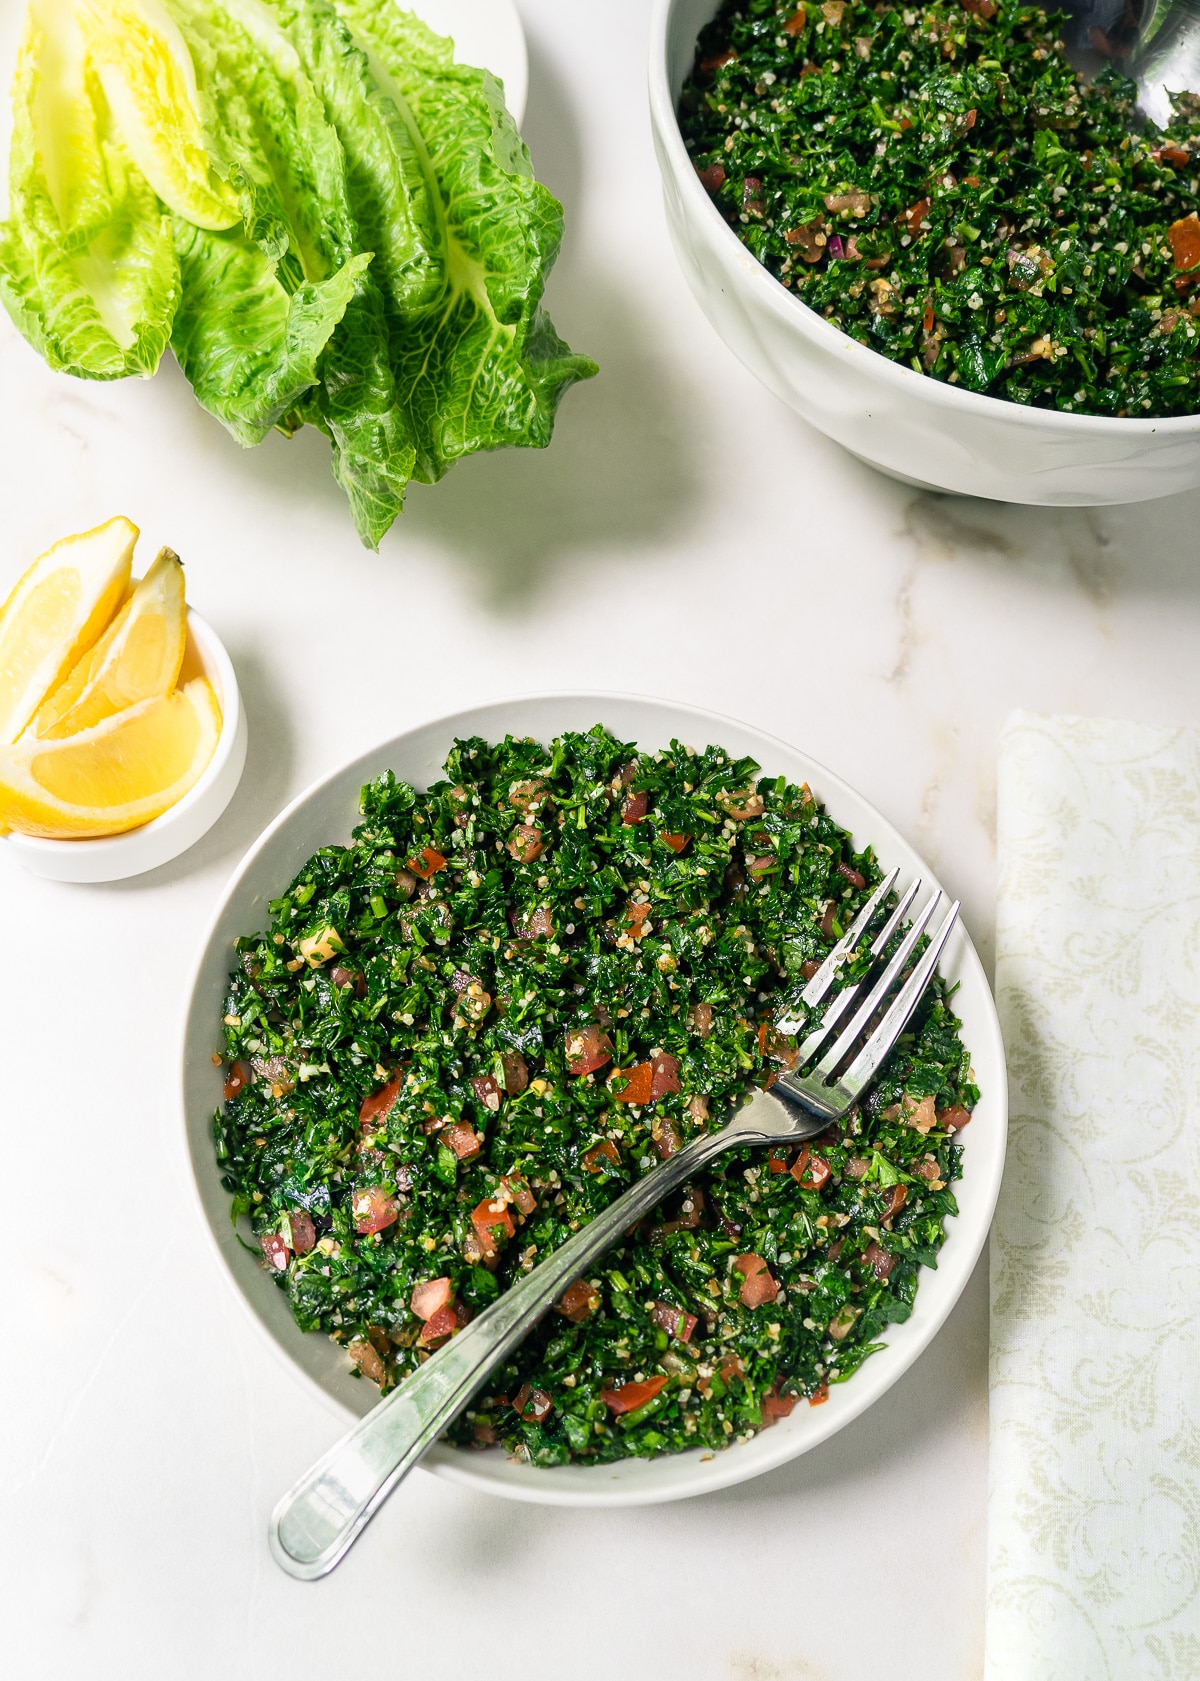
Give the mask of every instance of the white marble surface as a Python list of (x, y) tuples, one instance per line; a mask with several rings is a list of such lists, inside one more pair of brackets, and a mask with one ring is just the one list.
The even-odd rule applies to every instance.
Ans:
[[(268, 1560), (263, 1525), (276, 1495), (330, 1439), (331, 1417), (276, 1363), (216, 1270), (187, 1191), (174, 1091), (180, 994), (207, 912), (238, 855), (289, 796), (373, 739), (476, 698), (557, 686), (638, 688), (729, 711), (792, 739), (842, 772), (890, 815), (963, 896), (970, 928), (987, 958), (993, 927), (993, 780), (998, 726), (1014, 705), (1200, 724), (1200, 576), (1195, 559), (1200, 497), (1103, 513), (1046, 512), (927, 497), (873, 475), (781, 409), (723, 350), (685, 291), (666, 243), (643, 103), (646, 0), (521, 0), (533, 54), (527, 133), (541, 174), (567, 203), (569, 238), (549, 298), (562, 333), (604, 366), (599, 380), (568, 395), (550, 452), (470, 461), (436, 490), (415, 488), (405, 520), (377, 558), (359, 549), (316, 437), (241, 453), (167, 369), (150, 385), (87, 386), (51, 376), (0, 320), (0, 567), (7, 579), (59, 534), (122, 510), (185, 556), (192, 600), (228, 640), (248, 705), (252, 744), (244, 786), (220, 826), (188, 857), (136, 882), (84, 890), (1, 876), (6, 1351), (0, 1402), (0, 1669), (21, 1681), (264, 1674), (456, 1677), (570, 1674), (573, 1681), (687, 1675), (697, 1681), (854, 1681), (868, 1673), (964, 1681), (981, 1673), (986, 1424), (986, 1282), (979, 1274), (932, 1351), (872, 1412), (820, 1451), (769, 1478), (689, 1504), (600, 1514), (511, 1506), (417, 1475), (333, 1579), (314, 1588), (287, 1581)], [(12, 41), (17, 0), (0, 0), (0, 47)]]

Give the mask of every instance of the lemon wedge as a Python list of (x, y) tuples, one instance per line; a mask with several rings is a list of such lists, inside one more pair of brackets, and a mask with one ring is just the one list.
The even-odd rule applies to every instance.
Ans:
[(52, 691), (34, 718), (33, 731), (41, 739), (59, 739), (90, 728), (112, 714), (146, 699), (168, 695), (176, 684), (186, 645), (186, 606), (183, 568), (175, 552), (164, 547), (100, 640), (83, 657), (60, 685)]
[(0, 612), (0, 744), (16, 740), (51, 689), (55, 687), (105, 629), (123, 599), (130, 577), (132, 552), (140, 532), (130, 521), (120, 516), (88, 532), (63, 539), (40, 557), (19, 579)]
[(58, 741), (42, 742), (29, 732), (19, 743), (0, 748), (0, 828), (57, 840), (118, 834), (153, 820), (178, 802), (196, 783), (212, 758), (221, 730), (222, 714), (214, 692), (206, 678), (195, 678), (173, 694), (147, 699), (106, 718), (92, 728)]

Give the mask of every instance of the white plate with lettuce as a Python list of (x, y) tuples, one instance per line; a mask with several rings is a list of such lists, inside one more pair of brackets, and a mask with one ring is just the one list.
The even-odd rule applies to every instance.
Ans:
[(436, 482), (459, 459), (480, 449), (548, 445), (560, 396), (596, 367), (559, 340), (540, 301), (562, 238), (562, 207), (535, 178), (513, 114), (522, 112), (527, 78), (523, 36), (511, 0), (418, 0), (432, 27), (391, 0), (29, 0), (15, 71), (8, 218), (0, 227), (0, 297), (21, 333), (56, 371), (95, 380), (152, 375), (169, 348), (202, 404), (245, 446), (312, 424), (330, 440), (332, 464), (363, 542), (375, 548), (400, 512), (408, 482)]

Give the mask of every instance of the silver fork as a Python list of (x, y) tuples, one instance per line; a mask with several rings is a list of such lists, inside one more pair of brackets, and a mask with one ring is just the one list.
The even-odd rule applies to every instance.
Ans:
[[(917, 915), (891, 959), (872, 982), (871, 972), (837, 992), (819, 1023), (802, 1042), (794, 1071), (782, 1074), (768, 1091), (757, 1090), (721, 1131), (700, 1135), (641, 1179), (571, 1239), (516, 1283), (388, 1395), (292, 1487), (272, 1513), (268, 1537), (275, 1560), (292, 1576), (314, 1580), (333, 1570), (402, 1478), (417, 1464), (486, 1380), (585, 1269), (676, 1188), (724, 1151), (737, 1146), (802, 1143), (822, 1133), (859, 1099), (904, 1028), (931, 979), (960, 907), (955, 900), (907, 975), (904, 971), (945, 897), (939, 890)], [(807, 1013), (826, 1000), (842, 969), (854, 955), (897, 878), (895, 869), (880, 883), (798, 997), (802, 1013), (777, 1025), (791, 1034), (803, 1026)], [(919, 880), (907, 890), (868, 949), (873, 964), (881, 958), (920, 889)], [(813, 1067), (803, 1070), (853, 1009), (853, 1015)], [(883, 1014), (864, 1039), (864, 1032), (880, 1010)], [(856, 1056), (842, 1067), (861, 1039)]]

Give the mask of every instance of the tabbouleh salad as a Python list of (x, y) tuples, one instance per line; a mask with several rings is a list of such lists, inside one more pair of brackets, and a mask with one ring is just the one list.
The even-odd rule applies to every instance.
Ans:
[(1122, 418), (1182, 415), (1196, 411), (1200, 322), (1200, 98), (1179, 93), (1171, 125), (1132, 133), (1135, 84), (1110, 67), (1086, 86), (1064, 57), (1060, 13), (996, 0), (938, 0), (923, 6), (844, 0), (728, 0), (700, 37), (695, 69), (680, 99), (680, 127), (701, 180), (745, 245), (802, 301), (863, 344), (933, 377), (1023, 404)]
[[(713, 746), (640, 753), (599, 726), (543, 745), (528, 739), (456, 741), (442, 780), (420, 794), (388, 773), (364, 788), (352, 844), (320, 849), (271, 908), (271, 928), (239, 941), (225, 1009), (226, 1103), (215, 1119), (216, 1148), (235, 1216), (246, 1216), (300, 1327), (330, 1334), (363, 1375), (386, 1390), (631, 1183), (795, 1060), (795, 1043), (773, 1027), (881, 876), (872, 851), (858, 852), (810, 792)], [(805, 1148), (734, 1150), (718, 1159), (571, 1287), (450, 1431), (454, 1441), (503, 1447), (536, 1465), (608, 1460), (739, 1441), (849, 1377), (878, 1346), (882, 1328), (910, 1315), (921, 1266), (935, 1266), (962, 1154), (954, 1139), (979, 1096), (942, 981), (934, 982), (863, 1106)]]

